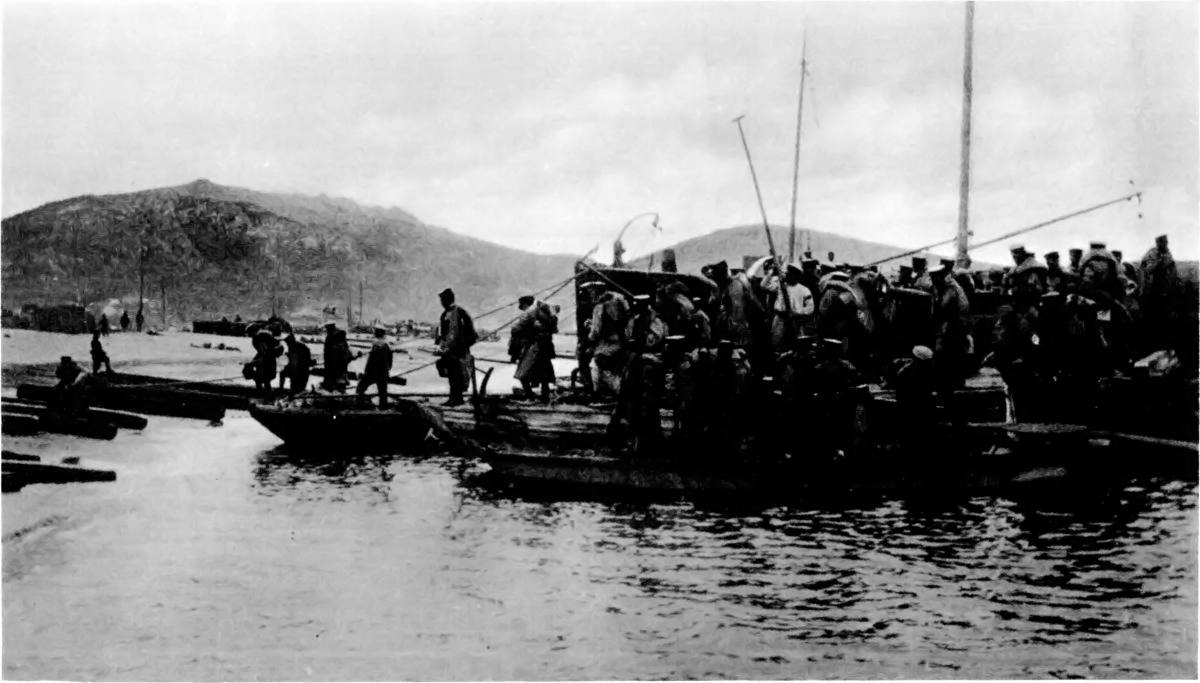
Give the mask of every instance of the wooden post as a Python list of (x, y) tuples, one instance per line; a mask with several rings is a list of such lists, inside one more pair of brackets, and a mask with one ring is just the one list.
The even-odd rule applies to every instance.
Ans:
[(968, 251), (969, 226), (970, 156), (972, 90), (973, 21), (974, 9), (973, 0), (966, 2), (963, 80), (963, 103), (962, 114), (960, 179), (958, 225), (956, 244), (956, 263), (961, 267), (968, 267), (970, 262)]
[(793, 188), (791, 203), (791, 213), (789, 239), (788, 262), (793, 262), (795, 258), (796, 226), (796, 211), (798, 188), (798, 168), (799, 162), (804, 92), (807, 67), (806, 56), (806, 28), (802, 50), (801, 76), (798, 107), (794, 157)]

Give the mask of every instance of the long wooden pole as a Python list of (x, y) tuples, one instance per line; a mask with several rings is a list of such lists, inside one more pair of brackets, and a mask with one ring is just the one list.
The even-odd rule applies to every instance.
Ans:
[(806, 27), (805, 29), (802, 51), (801, 74), (797, 115), (797, 122), (794, 155), (793, 178), (789, 239), (788, 262), (793, 262), (795, 258), (796, 226), (796, 212), (798, 188), (798, 171), (800, 151), (803, 105), (805, 85), (805, 79), (807, 70), (806, 53)]
[(969, 267), (970, 261), (968, 250), (969, 228), (970, 158), (972, 93), (973, 47), (973, 27), (974, 5), (973, 0), (966, 2), (963, 80), (963, 103), (962, 114), (960, 178), (956, 262), (959, 267)]
[(776, 267), (780, 288), (780, 294), (784, 299), (786, 313), (792, 313), (790, 300), (787, 290), (784, 268), (780, 268), (779, 260), (777, 255), (757, 178), (741, 121), (745, 115), (737, 116), (733, 121), (737, 126), (747, 160), (763, 222), (764, 231), (767, 239), (770, 256)]

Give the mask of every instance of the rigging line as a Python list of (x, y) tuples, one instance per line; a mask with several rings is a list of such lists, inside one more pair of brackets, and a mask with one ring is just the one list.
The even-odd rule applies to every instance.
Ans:
[[(547, 291), (559, 286), (568, 283), (578, 277), (578, 274), (575, 274), (563, 281), (557, 282), (532, 293), (532, 296), (536, 297)], [(475, 316), (475, 321), (503, 310), (508, 307), (519, 303), (519, 300), (506, 303), (495, 308)]]
[[(1003, 240), (1057, 223), (1065, 220), (1083, 215), (1118, 203), (1136, 198), (1140, 200), (1142, 192), (1138, 191), (1104, 202), (1039, 223), (1008, 232), (991, 239), (971, 244), (969, 248), (977, 248), (990, 245)], [(954, 237), (904, 252), (865, 264), (867, 267), (881, 264), (898, 259), (924, 252), (937, 247), (947, 245), (955, 242), (958, 237)]]
[[(401, 372), (393, 377), (403, 376), (427, 368), (436, 364), (440, 358), (438, 359)], [(544, 297), (548, 299), (556, 294), (564, 288), (579, 275), (577, 274), (567, 280), (561, 283), (551, 292)], [(524, 312), (500, 326), (485, 333), (494, 334), (504, 329), (513, 324), (521, 318)]]

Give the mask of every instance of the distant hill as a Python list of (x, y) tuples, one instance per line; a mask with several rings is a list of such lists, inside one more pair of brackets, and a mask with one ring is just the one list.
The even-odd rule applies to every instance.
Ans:
[(461, 302), (478, 312), (570, 276), (574, 260), (572, 256), (538, 255), (472, 238), (426, 224), (402, 209), (366, 207), (345, 199), (259, 192), (198, 180), (186, 185), (117, 195), (85, 196), (54, 202), (2, 220), (3, 303), (10, 308), (26, 302), (93, 302), (116, 298), (136, 306), (141, 271), (145, 270), (146, 295), (157, 312), (165, 295), (173, 323), (206, 316), (264, 317), (275, 307), (282, 315), (320, 317), (323, 309), (334, 305), (343, 321), (348, 300), (359, 308), (359, 282), (363, 282), (363, 318), (436, 320), (440, 309), (436, 292), (453, 286)]
[[(199, 180), (185, 185), (112, 195), (88, 195), (56, 201), (2, 220), (3, 304), (13, 309), (25, 303), (96, 303), (117, 299), (135, 307), (143, 279), (150, 321), (159, 324), (165, 299), (171, 323), (239, 314), (246, 319), (265, 317), (274, 310), (289, 318), (321, 319), (323, 308), (336, 307), (336, 317), (342, 321), (349, 301), (357, 314), (361, 281), (364, 318), (391, 321), (408, 318), (431, 321), (440, 313), (436, 292), (450, 285), (467, 308), (477, 313), (571, 276), (575, 256), (533, 254), (430, 226), (403, 209), (363, 206), (347, 199), (256, 191)], [(696, 272), (707, 263), (724, 260), (739, 268), (745, 256), (766, 254), (761, 227), (753, 225), (724, 229), (674, 245), (680, 270)], [(866, 263), (903, 252), (902, 248), (816, 231), (812, 233), (813, 254), (824, 262), (832, 250), (836, 262)], [(786, 250), (787, 229), (773, 228), (777, 247)], [(501, 315), (481, 325), (485, 329), (504, 321)], [(884, 265), (885, 271), (908, 262), (907, 258)], [(632, 266), (645, 266), (648, 256), (632, 261)]]
[[(678, 266), (681, 271), (697, 272), (704, 265), (724, 260), (732, 267), (741, 268), (745, 256), (763, 256), (769, 253), (762, 225), (748, 225), (719, 230), (674, 244)], [(812, 255), (822, 262), (829, 262), (828, 254), (833, 251), (835, 263), (865, 264), (908, 251), (908, 249), (815, 230), (811, 232)], [(787, 253), (788, 231), (786, 227), (772, 226), (771, 232), (777, 251), (782, 255)], [(880, 269), (886, 272), (912, 261), (911, 256), (881, 264)], [(797, 259), (803, 254), (804, 232), (797, 232)], [(630, 263), (636, 266), (645, 266), (649, 257), (643, 256)], [(929, 253), (914, 255), (924, 255), (931, 264), (936, 263), (940, 257)], [(661, 256), (657, 252), (654, 257), (656, 264)], [(989, 264), (975, 264), (985, 268)]]

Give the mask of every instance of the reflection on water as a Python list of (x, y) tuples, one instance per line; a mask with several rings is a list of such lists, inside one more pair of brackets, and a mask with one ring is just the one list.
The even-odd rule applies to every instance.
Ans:
[(33, 489), (3, 497), (5, 517), (51, 521), (37, 532), (5, 537), (4, 672), (8, 678), (166, 679), (446, 679), (749, 678), (1196, 677), (1196, 485), (1166, 480), (1142, 480), (1041, 498), (883, 499), (772, 507), (532, 499), (472, 485), (476, 465), (443, 455), (409, 459), (331, 454), (323, 459), (290, 454), (248, 419), (234, 416), (220, 430), (162, 420), (120, 464), (118, 484)]

